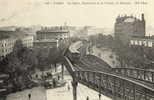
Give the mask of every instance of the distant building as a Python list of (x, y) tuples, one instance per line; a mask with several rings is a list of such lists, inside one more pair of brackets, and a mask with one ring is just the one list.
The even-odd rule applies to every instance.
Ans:
[(20, 39), (22, 41), (23, 45), (24, 46), (28, 48), (34, 47), (33, 46), (33, 36), (23, 35), (23, 34), (19, 36), (13, 35), (17, 32), (14, 31), (14, 32), (7, 31), (9, 32), (5, 31), (1, 31), (0, 34), (3, 33), (10, 34), (8, 36), (10, 37), (5, 38), (1, 38), (0, 41), (0, 57), (5, 57), (5, 56), (13, 51), (13, 48), (16, 41)]
[(141, 19), (135, 18), (137, 17), (129, 16), (118, 16), (116, 19), (115, 28), (114, 26), (115, 39), (117, 39), (121, 41), (122, 41), (122, 43), (126, 45), (127, 43), (128, 45), (131, 38), (132, 37), (134, 36), (139, 37), (144, 37), (145, 35), (145, 22), (144, 15), (143, 13)]
[(68, 29), (66, 28), (68, 27), (57, 26), (55, 27), (45, 27), (41, 29), (42, 30), (36, 32), (36, 41), (34, 43), (34, 47), (38, 48), (40, 47), (47, 48), (58, 47), (60, 42), (60, 41), (68, 39), (70, 34), (69, 33)]
[(79, 30), (78, 29), (77, 37), (81, 38), (82, 39), (86, 39), (88, 35), (88, 32), (89, 26), (86, 26), (84, 27)]
[(6, 39), (12, 36), (13, 32), (14, 32), (16, 31), (8, 30), (9, 31), (4, 30), (0, 30), (0, 40), (5, 39)]
[(43, 28), (39, 31), (36, 32), (37, 38), (37, 40), (41, 40), (48, 39), (46, 40), (51, 39), (63, 39), (68, 38), (69, 34), (69, 30), (68, 32), (67, 28), (60, 26), (61, 27), (56, 26), (58, 27), (47, 27)]
[(12, 52), (13, 51), (13, 47), (15, 43), (16, 39), (10, 38), (6, 39), (1, 39), (0, 42), (0, 56), (3, 57)]
[(33, 43), (34, 41), (33, 36), (25, 36), (17, 39), (21, 39), (23, 44), (23, 46), (27, 47), (28, 48), (32, 48), (33, 47)]

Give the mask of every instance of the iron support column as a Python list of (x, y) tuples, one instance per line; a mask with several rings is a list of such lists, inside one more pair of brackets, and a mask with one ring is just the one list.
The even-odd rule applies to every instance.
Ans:
[(101, 95), (101, 88), (102, 76), (103, 75), (99, 74), (99, 92)]
[(134, 83), (133, 86), (133, 90), (134, 98), (133, 96), (134, 100), (136, 100), (136, 87)]
[(99, 93), (98, 96), (99, 96), (99, 100), (101, 100), (101, 93)]
[(73, 100), (77, 100), (77, 88), (78, 82), (73, 79), (72, 83), (73, 91)]
[(123, 100), (126, 100), (125, 95), (125, 81), (124, 80), (122, 81), (123, 85), (122, 83), (123, 93)]
[(149, 100), (147, 98), (146, 90), (147, 92), (146, 88), (144, 92), (145, 100)]
[(154, 82), (154, 73), (150, 73), (152, 74), (152, 82)]
[(99, 76), (99, 83), (98, 84), (99, 92), (98, 96), (99, 94), (99, 100), (101, 100), (101, 87), (102, 77), (100, 73)]
[(95, 85), (95, 80), (96, 76), (95, 78), (96, 73), (94, 71), (93, 76), (93, 82)]
[(64, 65), (62, 63), (62, 81), (64, 78)]
[(146, 80), (146, 72), (144, 70), (144, 80)]
[(116, 78), (114, 76), (113, 80), (114, 78), (113, 89), (113, 100), (116, 100)]

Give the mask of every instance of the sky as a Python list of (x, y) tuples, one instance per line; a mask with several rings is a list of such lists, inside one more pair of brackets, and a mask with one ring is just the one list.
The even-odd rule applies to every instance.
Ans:
[[(115, 18), (120, 14), (121, 15), (125, 15), (125, 14), (129, 15), (133, 15), (139, 18), (141, 17), (141, 13), (145, 13), (146, 25), (154, 27), (154, 15), (152, 10), (154, 7), (153, 8), (154, 2), (154, 0), (0, 0), (0, 26), (12, 26), (10, 25), (17, 26), (15, 25), (20, 26), (41, 25), (48, 26), (63, 25), (66, 21), (68, 25), (77, 26), (82, 26), (87, 25), (91, 26), (102, 27), (113, 28), (115, 22)], [(73, 4), (69, 4), (67, 3), (78, 2), (97, 2), (95, 1), (102, 2), (110, 3), (113, 2), (118, 2), (122, 1), (123, 2), (128, 2), (132, 4), (120, 4), (122, 5), (114, 4), (102, 4), (98, 5), (92, 4), (83, 4), (77, 5)], [(135, 4), (136, 1), (143, 1), (147, 3), (145, 4)], [(58, 1), (65, 3), (60, 5), (52, 4), (54, 2), (60, 2)]]

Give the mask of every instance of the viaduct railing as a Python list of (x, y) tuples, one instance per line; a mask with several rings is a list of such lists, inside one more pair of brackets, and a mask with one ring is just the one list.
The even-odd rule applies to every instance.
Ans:
[(123, 76), (129, 77), (140, 80), (150, 83), (154, 84), (154, 71), (144, 70), (144, 69), (130, 68), (113, 68), (113, 72), (118, 73), (116, 74), (125, 75)]
[(78, 82), (79, 82), (97, 91), (102, 94), (107, 96), (113, 99), (114, 100), (154, 100), (154, 87), (152, 90), (152, 88), (139, 83), (116, 75), (103, 72), (85, 71), (75, 71), (75, 76)]
[[(73, 79), (72, 83), (73, 91), (73, 100), (77, 100), (77, 83), (79, 82), (99, 92), (99, 93), (111, 98), (114, 100), (154, 100), (154, 88), (152, 83), (154, 83), (154, 75), (152, 71), (151, 71), (136, 69), (126, 68), (128, 69), (122, 68), (114, 68), (112, 73), (103, 72), (87, 70), (80, 70), (78, 71), (74, 70), (74, 66), (72, 64), (66, 56), (64, 56), (64, 64), (69, 72)], [(145, 82), (146, 81), (150, 83), (145, 84), (142, 83), (142, 82), (143, 81)], [(140, 81), (136, 81), (138, 80), (142, 80), (142, 81)], [(134, 80), (131, 78), (135, 78)], [(128, 77), (125, 77), (126, 76)]]

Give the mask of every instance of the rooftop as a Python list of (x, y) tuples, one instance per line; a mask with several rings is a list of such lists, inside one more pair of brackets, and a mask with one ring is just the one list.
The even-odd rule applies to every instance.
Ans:
[(42, 27), (41, 30), (37, 31), (37, 33), (44, 33), (42, 32), (49, 33), (57, 33), (55, 32), (62, 33), (67, 33), (68, 31), (69, 30), (65, 27), (60, 26), (57, 26), (53, 27)]
[(153, 40), (154, 42), (154, 36), (144, 36), (142, 37), (134, 36), (130, 39), (134, 40), (132, 39), (136, 39), (149, 40)]
[(11, 36), (10, 35), (13, 31), (0, 30), (0, 40), (10, 38)]
[(45, 39), (41, 40), (37, 40), (33, 42), (38, 43), (43, 42), (41, 43), (46, 42), (57, 42), (57, 40), (53, 39)]
[(119, 15), (116, 19), (116, 23), (121, 23), (125, 22), (130, 23), (137, 21), (144, 21), (144, 14), (141, 14), (141, 18), (137, 18), (136, 16), (129, 15), (131, 16), (126, 15), (122, 16), (124, 15)]
[(134, 22), (136, 20), (133, 18), (128, 18), (123, 21), (125, 22)]
[(4, 30), (0, 30), (0, 40), (12, 38), (16, 38), (14, 39), (19, 38), (23, 38), (31, 35), (27, 35), (26, 32), (20, 31), (16, 31)]

